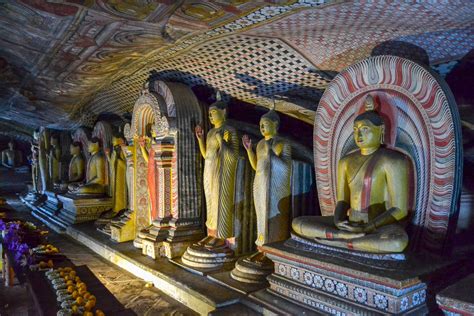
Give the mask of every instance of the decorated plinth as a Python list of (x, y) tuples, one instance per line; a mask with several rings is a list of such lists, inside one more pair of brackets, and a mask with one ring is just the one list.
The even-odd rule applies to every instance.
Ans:
[(268, 292), (273, 295), (279, 296), (295, 303), (303, 304), (306, 309), (321, 312), (342, 315), (417, 314), (427, 312), (427, 288), (434, 280), (439, 271), (447, 271), (455, 263), (420, 255), (386, 254), (382, 255), (343, 250), (322, 245), (293, 235), (288, 241), (264, 245), (261, 249), (275, 264), (274, 273), (268, 277), (270, 287), (267, 293), (257, 293), (252, 296), (257, 299), (268, 300)]
[(458, 316), (465, 315), (474, 315), (474, 274), (472, 274), (448, 287), (436, 295), (436, 300), (439, 307), (444, 313), (446, 315)]
[(111, 198), (102, 196), (82, 196), (65, 194), (67, 195), (57, 195), (59, 201), (63, 203), (63, 208), (58, 216), (69, 224), (72, 224), (96, 220), (104, 212), (111, 209), (113, 202)]

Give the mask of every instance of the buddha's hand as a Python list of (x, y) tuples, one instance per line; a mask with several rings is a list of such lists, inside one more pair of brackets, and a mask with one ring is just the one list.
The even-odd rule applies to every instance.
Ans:
[(230, 132), (227, 130), (225, 130), (223, 136), (224, 141), (227, 142), (229, 141), (230, 137)]
[(195, 130), (195, 134), (197, 138), (197, 139), (202, 140), (203, 138), (203, 130), (201, 126), (202, 125), (196, 125)]
[(252, 142), (249, 136), (245, 134), (242, 138), (242, 142), (244, 147), (247, 151), (251, 150)]
[(350, 223), (348, 220), (340, 222), (339, 223), (335, 225), (341, 230), (342, 230), (354, 233), (363, 233), (365, 225), (358, 225), (354, 223)]

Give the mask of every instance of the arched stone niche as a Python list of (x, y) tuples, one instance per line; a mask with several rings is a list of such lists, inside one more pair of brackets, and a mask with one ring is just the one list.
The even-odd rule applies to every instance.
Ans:
[(377, 56), (365, 60), (351, 66), (335, 77), (322, 97), (316, 113), (314, 128), (314, 147), (316, 179), (322, 215), (332, 215), (336, 202), (336, 177), (337, 163), (341, 157), (356, 148), (353, 138), (352, 126), (354, 119), (362, 110), (363, 102), (368, 94), (373, 95), (386, 124), (385, 143), (388, 147), (401, 151), (410, 157), (414, 165), (413, 176), (414, 180), (412, 213), (410, 220), (410, 248), (415, 249), (426, 249), (436, 252), (447, 252), (450, 248), (450, 239), (456, 225), (462, 174), (462, 152), (459, 114), (453, 97), (447, 85), (440, 79), (423, 67), (408, 60), (393, 56)]
[[(191, 89), (183, 84), (159, 81), (150, 82), (141, 93), (134, 106), (131, 124), (125, 125), (124, 134), (128, 142), (127, 175), (134, 180), (130, 191), (131, 203), (136, 219), (136, 234), (141, 230), (145, 233), (153, 232), (143, 239), (143, 233), (135, 239), (135, 246), (143, 248), (143, 241), (148, 240), (149, 249), (143, 252), (155, 257), (159, 249), (164, 246), (163, 251), (169, 257), (175, 257), (188, 242), (182, 240), (194, 240), (201, 237), (203, 199), (202, 194), (202, 161), (194, 135), (194, 126), (203, 121), (201, 106)], [(150, 137), (151, 131), (155, 135), (149, 149), (150, 154), (148, 160), (153, 159), (151, 164), (146, 162), (138, 141), (145, 136)], [(174, 239), (180, 237), (181, 242), (175, 244)], [(148, 168), (153, 168), (151, 174)]]

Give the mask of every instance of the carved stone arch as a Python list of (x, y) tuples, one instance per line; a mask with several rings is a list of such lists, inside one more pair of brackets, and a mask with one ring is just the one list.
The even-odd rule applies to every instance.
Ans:
[(447, 250), (457, 217), (462, 173), (462, 152), (459, 114), (451, 92), (445, 83), (420, 65), (408, 60), (393, 56), (379, 56), (366, 59), (349, 67), (337, 75), (327, 88), (320, 102), (316, 113), (314, 127), (314, 145), (315, 167), (319, 199), (323, 216), (333, 214), (336, 198), (336, 177), (337, 163), (342, 156), (356, 148), (353, 139), (352, 125), (355, 117), (360, 113), (365, 97), (369, 94), (373, 96), (387, 125), (385, 140), (387, 146), (405, 153), (411, 158), (414, 164), (415, 185), (414, 196), (414, 213), (411, 219), (411, 231), (410, 242), (412, 248), (427, 249), (438, 252)]
[(132, 115), (132, 120), (131, 125), (126, 125), (124, 129), (124, 135), (126, 139), (130, 142), (135, 137), (146, 136), (146, 128), (148, 124), (158, 124), (161, 117), (160, 105), (156, 96), (147, 89), (144, 89), (135, 103)]
[(165, 104), (167, 113), (166, 116), (170, 125), (176, 129), (176, 133), (171, 133), (175, 139), (175, 149), (178, 156), (175, 175), (176, 173), (178, 177), (177, 182), (177, 193), (178, 209), (176, 213), (182, 218), (200, 218), (203, 205), (202, 194), (202, 160), (194, 133), (194, 127), (202, 122), (203, 118), (203, 114), (201, 106), (197, 98), (189, 86), (179, 83), (173, 82), (155, 81), (150, 86), (153, 92), (157, 94)]

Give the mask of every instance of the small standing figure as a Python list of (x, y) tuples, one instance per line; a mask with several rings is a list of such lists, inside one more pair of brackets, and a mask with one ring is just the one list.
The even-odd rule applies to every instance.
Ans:
[(56, 135), (51, 135), (50, 140), (50, 149), (47, 155), (48, 158), (49, 174), (50, 183), (52, 184), (59, 183), (61, 179), (61, 149), (59, 143), (59, 137)]

